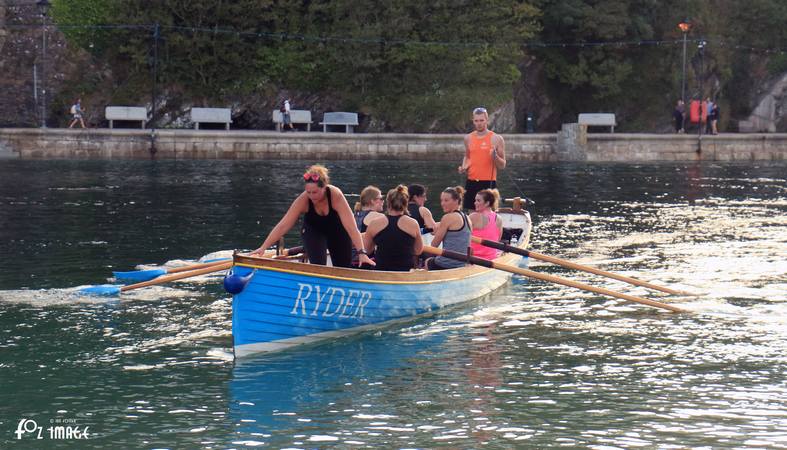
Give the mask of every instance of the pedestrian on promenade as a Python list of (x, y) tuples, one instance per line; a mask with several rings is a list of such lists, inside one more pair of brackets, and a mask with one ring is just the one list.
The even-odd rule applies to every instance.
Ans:
[(720, 110), (718, 102), (713, 103), (713, 107), (710, 111), (710, 115), (709, 119), (711, 126), (711, 131), (713, 135), (718, 135), (718, 128), (717, 124), (720, 116)]
[(467, 210), (474, 210), (475, 194), (484, 189), (495, 189), (496, 185), (497, 169), (505, 169), (506, 163), (504, 138), (488, 129), (488, 111), (481, 106), (473, 110), (473, 116), (474, 131), (465, 136), (464, 141), (466, 151), (462, 163), (458, 168), (458, 172), (467, 174), (466, 186), (464, 195), (463, 208)]
[(70, 114), (74, 117), (69, 126), (69, 128), (73, 128), (74, 125), (78, 122), (80, 123), (82, 128), (86, 128), (83, 118), (83, 111), (81, 107), (81, 98), (78, 98), (75, 103), (71, 106), (70, 110)]
[(290, 99), (288, 98), (284, 100), (284, 101), (280, 109), (282, 116), (282, 132), (284, 129), (288, 124), (291, 130), (294, 129), (291, 119), (291, 106)]
[(676, 133), (684, 133), (685, 131), (684, 127), (685, 119), (685, 106), (683, 100), (679, 99), (678, 98), (676, 106), (673, 112), (673, 119)]
[(705, 103), (705, 111), (707, 116), (705, 124), (705, 134), (713, 134), (712, 123), (713, 119), (712, 115), (714, 110), (714, 106), (715, 106), (710, 97), (707, 97)]

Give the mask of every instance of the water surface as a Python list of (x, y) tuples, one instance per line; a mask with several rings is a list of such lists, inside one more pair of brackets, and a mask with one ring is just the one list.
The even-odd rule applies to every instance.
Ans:
[[(231, 300), (212, 276), (128, 293), (111, 300), (75, 296), (75, 286), (105, 282), (112, 270), (199, 258), (214, 251), (256, 248), (300, 190), (304, 162), (158, 161), (0, 161), (0, 404), (0, 444), (7, 448), (121, 448), (368, 447), (389, 448), (541, 448), (551, 446), (598, 448), (696, 448), (787, 447), (787, 293), (787, 163), (730, 164), (514, 164), (500, 180), (506, 197), (522, 192), (535, 200), (533, 250), (702, 294), (672, 299), (618, 282), (533, 261), (532, 268), (627, 293), (676, 302), (694, 314), (672, 314), (550, 284), (517, 279), (490, 297), (428, 319), (311, 347), (234, 363), (231, 356)], [(371, 183), (387, 189), (398, 183), (423, 182), (431, 191), (428, 206), (439, 212), (437, 191), (461, 182), (451, 163), (391, 162), (331, 162), (333, 181), (351, 195)], [(66, 420), (91, 429), (89, 440), (37, 441), (28, 434), (17, 440), (14, 432), (23, 418), (44, 426)]]

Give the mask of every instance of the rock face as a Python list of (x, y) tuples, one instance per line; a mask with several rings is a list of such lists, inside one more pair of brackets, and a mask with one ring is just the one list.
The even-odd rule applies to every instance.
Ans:
[[(543, 79), (543, 65), (532, 57), (521, 64), (519, 68), (522, 74), (520, 81), (514, 88), (515, 120), (515, 132), (553, 132), (560, 127), (559, 115), (555, 113), (549, 99), (545, 93)], [(528, 116), (530, 120), (532, 130), (528, 130)]]
[(17, 126), (41, 126), (42, 120), (43, 97), (46, 88), (47, 111), (46, 122), (51, 126), (68, 119), (68, 106), (54, 100), (79, 64), (73, 56), (69, 56), (63, 35), (50, 25), (46, 29), (46, 59), (43, 58), (43, 34), (42, 17), (34, 1), (23, 3), (0, 0), (0, 42), (0, 127)]
[(753, 110), (749, 117), (739, 122), (738, 127), (740, 132), (779, 132), (787, 131), (787, 73), (776, 80), (763, 96)]

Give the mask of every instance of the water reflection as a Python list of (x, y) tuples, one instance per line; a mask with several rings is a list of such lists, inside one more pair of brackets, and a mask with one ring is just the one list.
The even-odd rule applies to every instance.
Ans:
[[(230, 417), (238, 425), (237, 440), (246, 443), (254, 441), (281, 443), (292, 438), (295, 429), (303, 442), (290, 442), (295, 445), (311, 442), (338, 440), (331, 422), (361, 422), (376, 430), (382, 430), (386, 420), (397, 416), (386, 408), (379, 409), (379, 397), (388, 395), (385, 385), (402, 374), (414, 375), (410, 371), (432, 356), (440, 353), (446, 337), (441, 334), (431, 334), (412, 338), (395, 331), (386, 330), (373, 336), (360, 336), (285, 353), (237, 361), (230, 384)], [(424, 381), (413, 379), (414, 386)]]

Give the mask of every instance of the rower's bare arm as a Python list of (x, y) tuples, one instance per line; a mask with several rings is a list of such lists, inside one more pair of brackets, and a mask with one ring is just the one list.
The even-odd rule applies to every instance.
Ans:
[(375, 246), (373, 238), (376, 236), (376, 229), (374, 233), (370, 226), (366, 232), (362, 233), (364, 247), (368, 253), (372, 253), (375, 249)]
[(418, 208), (422, 218), (423, 218), (425, 227), (434, 230), (437, 228), (437, 224), (435, 221), (431, 212), (428, 208), (422, 206), (422, 207)]
[[(351, 209), (344, 195), (339, 188), (333, 187), (331, 190), (332, 200), (343, 227), (350, 237), (353, 245), (356, 250), (365, 250), (363, 239), (358, 229)], [(374, 262), (370, 260), (366, 254), (359, 254), (359, 261), (362, 265), (364, 263), (374, 265)]]
[(282, 218), (271, 231), (260, 247), (252, 252), (252, 254), (263, 254), (266, 249), (274, 244), (290, 230), (294, 227), (301, 215), (307, 211), (308, 205), (308, 200), (304, 191), (293, 202), (288, 210)]
[(415, 233), (414, 236), (415, 240), (414, 242), (414, 246), (413, 250), (415, 255), (420, 255), (423, 250), (423, 241), (422, 236), (420, 231), (420, 227), (415, 219), (410, 219), (415, 223), (410, 227), (414, 229)]
[(450, 228), (455, 222), (454, 217), (457, 214), (449, 214), (444, 215), (440, 222), (439, 221), (438, 226), (434, 233), (431, 246), (434, 247), (438, 247), (442, 242), (447, 232)]

